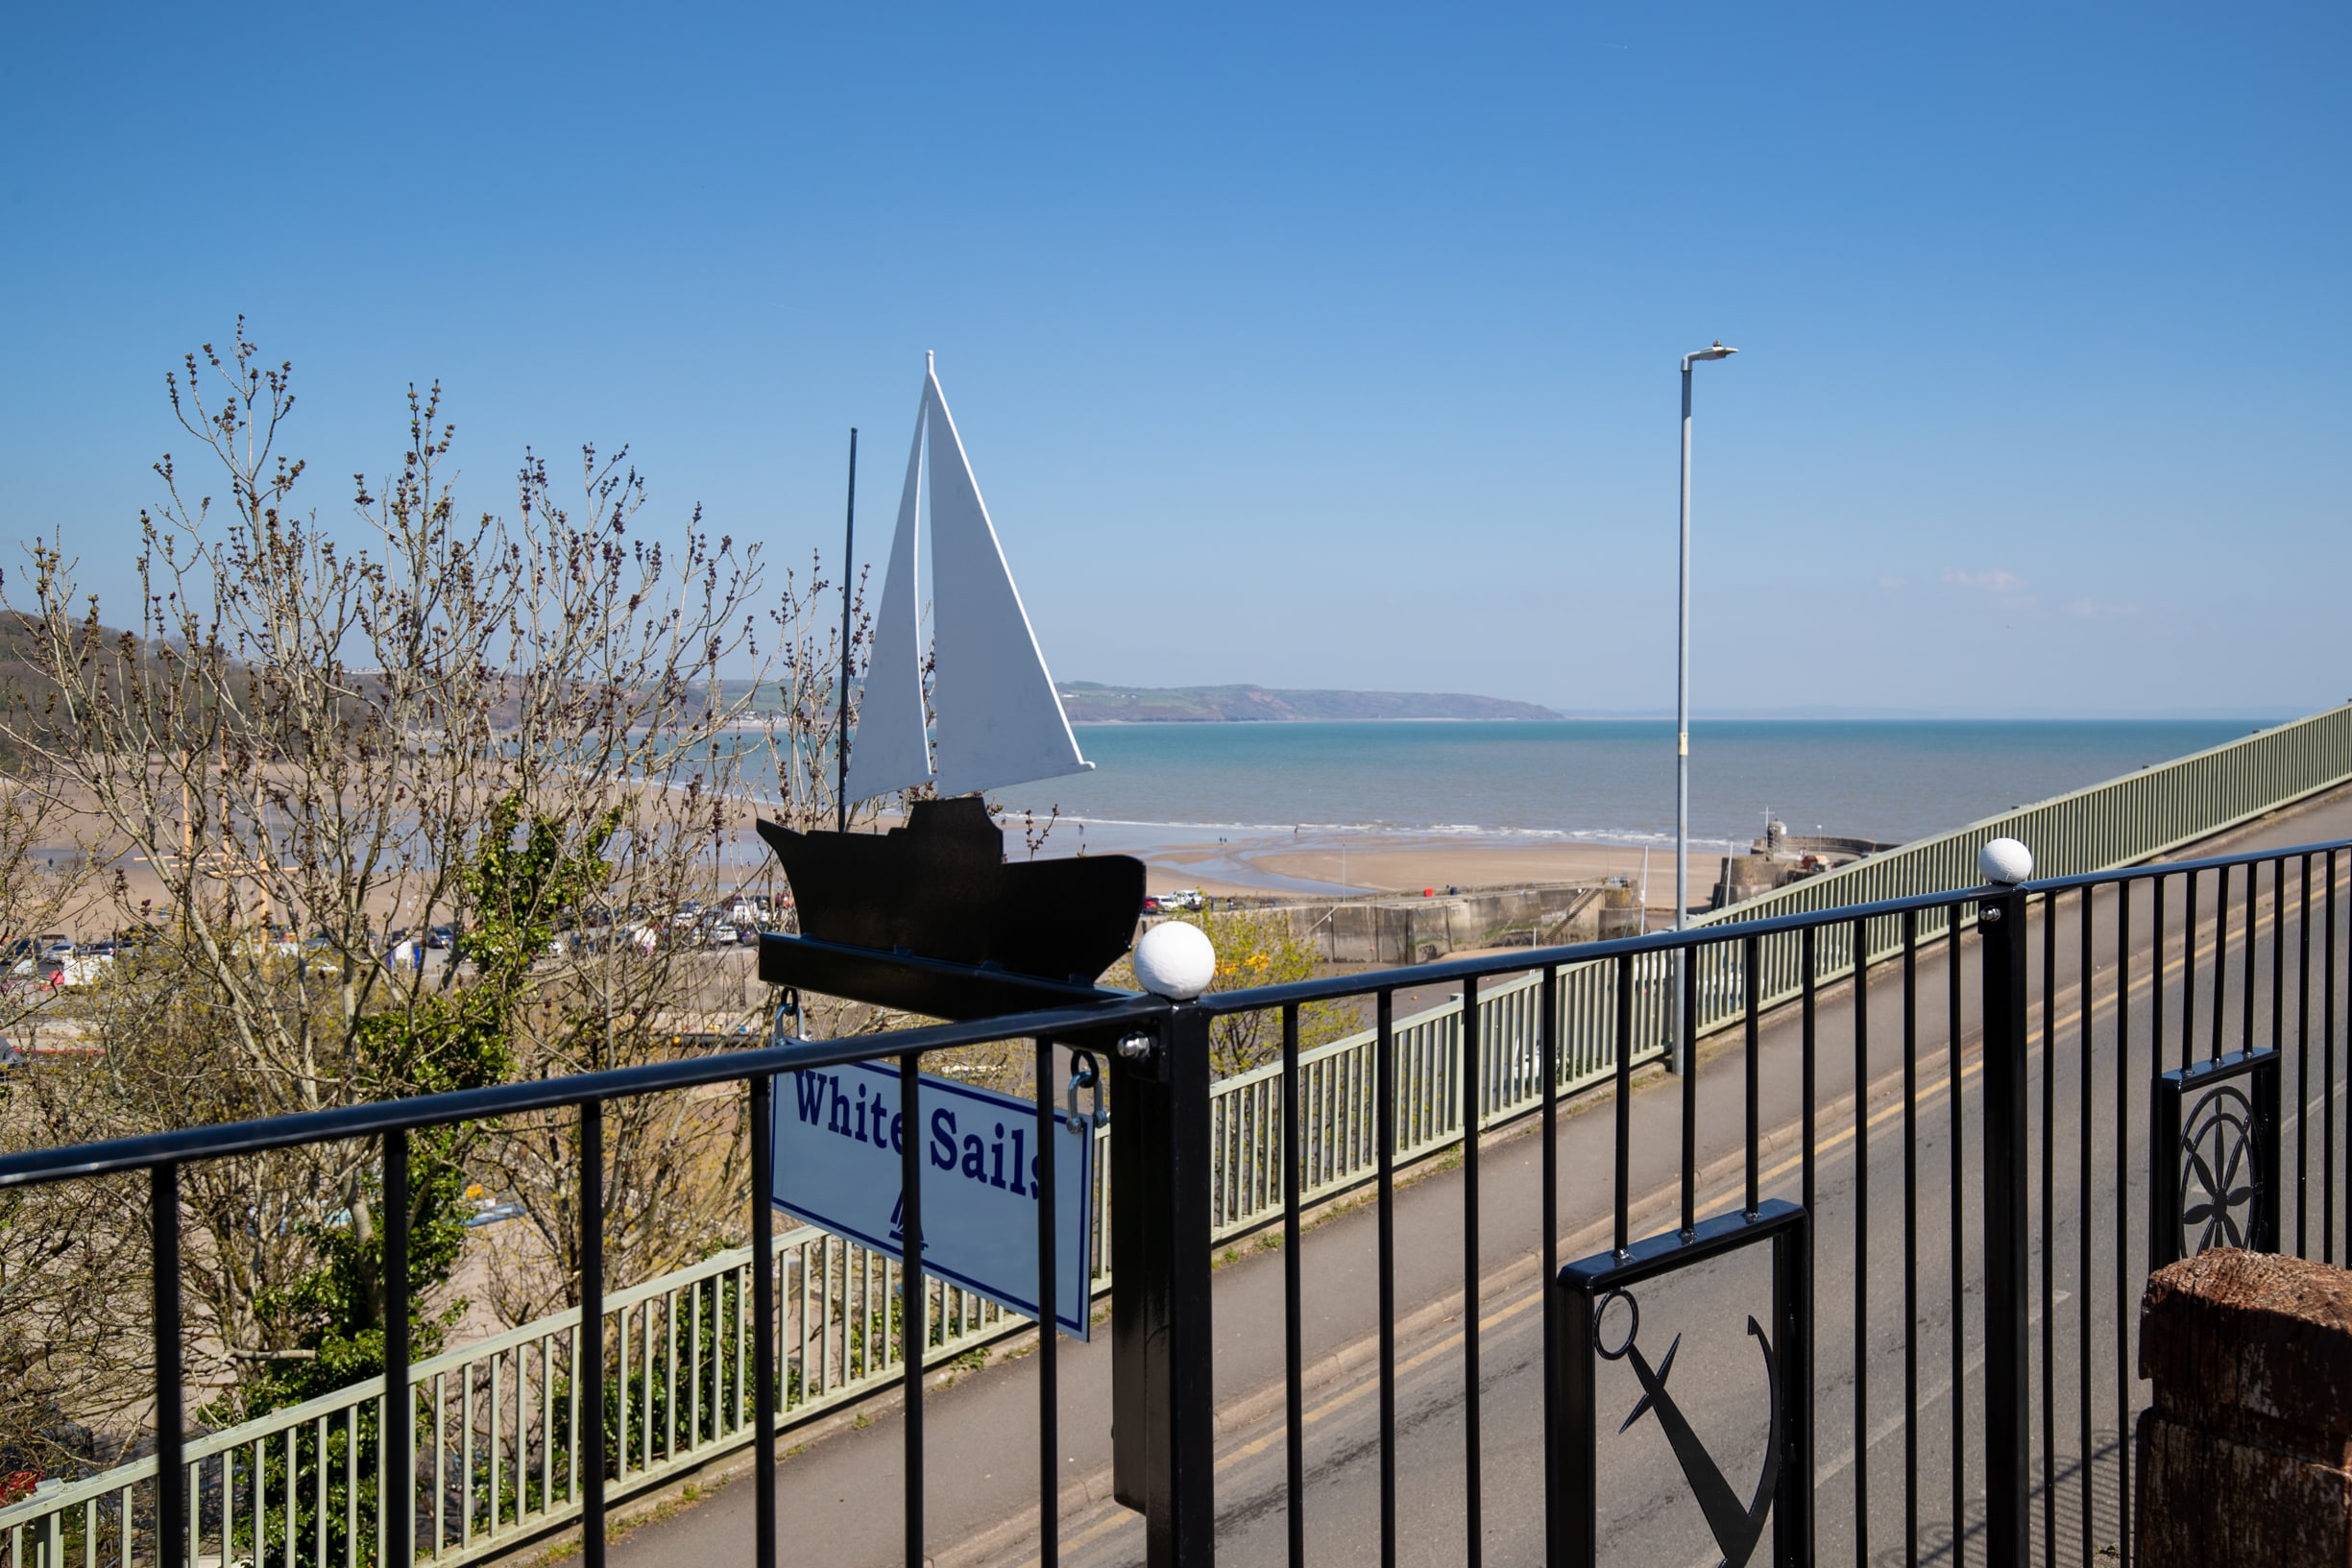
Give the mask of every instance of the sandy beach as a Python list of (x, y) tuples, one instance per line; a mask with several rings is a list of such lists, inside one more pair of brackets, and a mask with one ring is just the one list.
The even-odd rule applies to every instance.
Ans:
[[(1671, 847), (1572, 840), (1530, 834), (1458, 833), (1355, 828), (1223, 828), (1198, 825), (1087, 822), (1064, 818), (1046, 836), (1039, 853), (1055, 857), (1082, 853), (1132, 855), (1146, 861), (1148, 889), (1156, 893), (1190, 888), (1214, 896), (1258, 899), (1326, 899), (1584, 881), (1617, 876), (1647, 889), (1647, 904), (1657, 911), (1671, 911), (1673, 867)], [(117, 851), (59, 926), (81, 939), (111, 932), (126, 918), (111, 896), (117, 872), (132, 908), (164, 904), (161, 880), (142, 857)], [(774, 861), (746, 825), (735, 832), (702, 897), (722, 898), (740, 888), (763, 888), (775, 880)], [(1694, 842), (1691, 866), (1694, 900), (1713, 885), (1723, 845)], [(1007, 850), (1017, 858), (1023, 854), (1023, 822), (1017, 815), (1004, 818)], [(393, 908), (388, 890), (376, 914), (388, 923), (420, 923), (413, 911)], [(65, 858), (74, 847), (61, 844), (45, 852)]]
[[(1593, 880), (1617, 875), (1639, 886), (1646, 872), (1648, 902), (1661, 911), (1671, 908), (1673, 866), (1671, 848), (1656, 845), (1644, 847), (1529, 836), (1509, 837), (1384, 831), (1233, 831), (1088, 824), (1089, 849), (1135, 855), (1150, 867), (1148, 884), (1154, 892), (1188, 887), (1218, 896), (1328, 898), (1420, 892), (1425, 888), (1487, 888)], [(1694, 899), (1713, 884), (1722, 849), (1712, 843), (1692, 849)], [(1055, 850), (1069, 853), (1060, 840), (1072, 831), (1067, 823), (1056, 832)]]
[[(1521, 844), (1464, 843), (1441, 837), (1390, 839), (1384, 836), (1343, 848), (1337, 846), (1256, 854), (1251, 861), (1275, 875), (1349, 884), (1374, 891), (1417, 892), (1427, 886), (1499, 886), (1591, 880), (1619, 875), (1638, 882), (1644, 874), (1645, 853), (1641, 848), (1583, 843), (1537, 842)], [(1645, 858), (1652, 896), (1663, 885), (1671, 899), (1672, 857), (1670, 852), (1652, 849)], [(1697, 877), (1701, 856), (1693, 855), (1693, 878)], [(1705, 856), (1711, 877), (1713, 856)]]

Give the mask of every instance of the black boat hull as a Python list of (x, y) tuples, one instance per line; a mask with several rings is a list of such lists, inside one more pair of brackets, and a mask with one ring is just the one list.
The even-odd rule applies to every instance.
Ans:
[(1004, 970), (1055, 982), (1088, 985), (1131, 946), (1144, 897), (1145, 867), (1130, 856), (1100, 856), (1006, 862), (1002, 833), (976, 796), (914, 803), (906, 826), (880, 833), (799, 832), (764, 820), (756, 824), (790, 881), (802, 934), (825, 943)]

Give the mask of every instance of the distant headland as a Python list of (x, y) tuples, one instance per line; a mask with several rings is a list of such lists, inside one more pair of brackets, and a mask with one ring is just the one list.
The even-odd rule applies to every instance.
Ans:
[(1069, 719), (1079, 723), (1155, 723), (1189, 722), (1429, 720), (1551, 720), (1562, 715), (1536, 704), (1461, 693), (1274, 689), (1252, 685), (1154, 688), (1128, 688), (1083, 682), (1064, 682), (1058, 688)]

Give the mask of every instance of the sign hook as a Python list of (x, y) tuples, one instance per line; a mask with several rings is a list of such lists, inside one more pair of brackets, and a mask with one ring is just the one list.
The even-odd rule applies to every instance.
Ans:
[[(1107, 1124), (1109, 1117), (1103, 1103), (1103, 1091), (1099, 1064), (1091, 1051), (1073, 1049), (1072, 1054), (1072, 1073), (1065, 1091), (1067, 1129), (1076, 1134)], [(1081, 1089), (1091, 1090), (1092, 1109), (1088, 1112), (1080, 1113), (1079, 1094)]]

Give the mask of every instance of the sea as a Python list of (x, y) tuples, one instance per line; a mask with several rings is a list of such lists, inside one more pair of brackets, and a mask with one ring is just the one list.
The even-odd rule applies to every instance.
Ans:
[[(1042, 853), (1176, 854), (1200, 878), (1305, 895), (1345, 895), (1361, 889), (1279, 875), (1261, 863), (1263, 852), (1341, 849), (1378, 840), (1443, 838), (1468, 846), (1559, 841), (1643, 847), (1674, 843), (1675, 728), (1669, 719), (1085, 724), (1075, 731), (1090, 772), (988, 792), (1005, 810), (1007, 851), (1020, 856), (1026, 837)], [(2278, 720), (2153, 720), (1700, 719), (1691, 726), (1692, 848), (1714, 856), (1746, 846), (1776, 817), (1794, 832), (1903, 844), (2236, 739)], [(716, 846), (722, 859), (747, 869), (770, 864), (766, 849), (746, 832)]]
[[(998, 792), (1013, 809), (1084, 821), (1092, 846), (1106, 850), (1170, 839), (1276, 832), (1449, 834), (1504, 840), (1539, 837), (1631, 844), (1672, 842), (1675, 804), (1675, 745), (1672, 720), (1618, 719), (1545, 721), (1426, 721), (1083, 725), (1076, 733), (1094, 771)], [(1902, 843), (2222, 743), (2266, 727), (2262, 720), (1967, 721), (1716, 719), (1692, 722), (1690, 786), (1693, 841), (1716, 850), (1756, 838), (1774, 815), (1797, 832)]]

